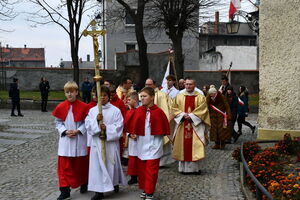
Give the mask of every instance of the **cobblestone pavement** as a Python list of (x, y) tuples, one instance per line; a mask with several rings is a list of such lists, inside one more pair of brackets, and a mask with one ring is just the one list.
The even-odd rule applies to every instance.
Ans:
[[(0, 199), (29, 200), (52, 200), (56, 199), (58, 194), (56, 169), (57, 153), (57, 135), (54, 129), (54, 118), (48, 113), (42, 113), (36, 110), (23, 110), (24, 117), (9, 117), (10, 111), (1, 109), (0, 118)], [(253, 135), (248, 127), (244, 127), (242, 135), (237, 143), (227, 145), (225, 150), (215, 150), (211, 149), (212, 143), (206, 148), (206, 158), (201, 162), (203, 175), (182, 175), (177, 172), (177, 165), (174, 164), (167, 168), (160, 169), (158, 182), (155, 194), (155, 199), (164, 200), (179, 200), (192, 199), (215, 200), (219, 199), (226, 200), (234, 200), (244, 199), (240, 186), (239, 177), (238, 164), (231, 157), (232, 150), (238, 146), (243, 141), (252, 140), (256, 138), (256, 134)], [(140, 192), (135, 184), (134, 186), (121, 187), (120, 194), (108, 194), (106, 199), (120, 199), (137, 200)], [(72, 199), (84, 200), (89, 199), (93, 194), (90, 192), (83, 195), (77, 190), (72, 190)], [(248, 119), (252, 124), (256, 125), (256, 119), (257, 115), (250, 115)]]

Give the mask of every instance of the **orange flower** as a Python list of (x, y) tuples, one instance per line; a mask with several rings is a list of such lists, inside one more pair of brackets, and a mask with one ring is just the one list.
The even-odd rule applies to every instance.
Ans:
[(293, 174), (289, 174), (288, 177), (289, 178), (291, 178), (295, 176)]

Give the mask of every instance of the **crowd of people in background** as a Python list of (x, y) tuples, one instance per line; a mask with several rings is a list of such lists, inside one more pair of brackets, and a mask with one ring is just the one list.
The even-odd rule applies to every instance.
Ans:
[[(101, 86), (100, 102), (97, 102), (97, 94), (95, 85), (86, 78), (81, 86), (83, 103), (77, 99), (80, 89), (75, 82), (67, 82), (64, 87), (65, 95), (67, 100), (59, 104), (52, 113), (55, 117), (56, 125), (59, 134), (58, 161), (58, 167), (59, 185), (61, 193), (57, 200), (69, 199), (70, 195), (70, 188), (80, 187), (80, 192), (95, 191), (92, 200), (104, 199), (104, 193), (111, 191), (119, 192), (119, 185), (133, 184), (137, 183), (142, 192), (140, 198), (147, 200), (153, 199), (160, 166), (165, 167), (177, 161), (178, 165), (178, 172), (187, 175), (191, 174), (200, 175), (201, 171), (199, 163), (205, 158), (205, 149), (210, 140), (214, 142), (213, 149), (221, 150), (225, 148), (228, 143), (236, 142), (242, 133), (242, 124), (246, 125), (254, 132), (256, 128), (245, 120), (249, 111), (248, 106), (248, 92), (244, 86), (240, 86), (238, 94), (235, 93), (226, 76), (222, 76), (221, 85), (218, 90), (214, 85), (204, 85), (202, 90), (196, 87), (196, 80), (189, 77), (179, 80), (177, 84), (175, 76), (170, 75), (166, 77), (168, 83), (163, 87), (159, 87), (154, 79), (148, 78), (145, 82), (145, 87), (140, 91), (135, 91), (132, 78), (124, 78), (117, 88), (112, 80), (102, 80)], [(127, 181), (122, 169), (122, 165), (127, 166), (130, 179)], [(100, 113), (97, 103), (102, 105), (102, 113)], [(238, 122), (238, 131), (234, 128), (236, 121)], [(45, 83), (43, 78), (41, 84)]]
[[(201, 171), (199, 163), (205, 158), (205, 149), (209, 142), (214, 142), (212, 149), (221, 150), (225, 149), (227, 144), (236, 142), (242, 134), (242, 125), (248, 126), (254, 134), (255, 127), (245, 120), (249, 113), (248, 102), (248, 89), (244, 86), (240, 86), (237, 94), (230, 84), (227, 76), (222, 76), (219, 89), (214, 85), (204, 85), (202, 89), (197, 88), (196, 80), (190, 77), (176, 81), (176, 76), (168, 75), (166, 85), (158, 86), (154, 79), (148, 78), (145, 82), (145, 87), (137, 92), (133, 86), (133, 80), (125, 77), (117, 87), (112, 80), (101, 80), (101, 94), (97, 94), (95, 84), (86, 77), (79, 88), (75, 82), (69, 81), (64, 86), (65, 101), (57, 105), (52, 114), (55, 118), (55, 125), (59, 135), (58, 148), (58, 175), (60, 194), (57, 200), (70, 199), (71, 188), (80, 187), (80, 193), (91, 191), (95, 192), (92, 200), (104, 199), (104, 193), (111, 191), (119, 192), (119, 185), (135, 184), (137, 183), (142, 192), (140, 198), (147, 200), (153, 199), (160, 166), (165, 167), (178, 161), (178, 172), (185, 175), (193, 174), (200, 175)], [(10, 86), (9, 95), (12, 101), (12, 107), (11, 116), (23, 116), (20, 110), (20, 95), (18, 83), (18, 79), (15, 78)], [(46, 78), (42, 77), (39, 86), (41, 94), (41, 112), (47, 112), (47, 103), (50, 89), (50, 85)], [(131, 179), (127, 181), (121, 166), (128, 166), (128, 174)], [(102, 113), (99, 113), (98, 103), (102, 105)], [(234, 130), (236, 121), (238, 125), (238, 131)], [(100, 103), (96, 95), (100, 95)], [(13, 111), (17, 108), (18, 114)]]

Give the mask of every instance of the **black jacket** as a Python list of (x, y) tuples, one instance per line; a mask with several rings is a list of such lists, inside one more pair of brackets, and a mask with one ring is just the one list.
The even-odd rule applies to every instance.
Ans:
[(39, 88), (42, 95), (48, 95), (50, 88), (49, 82), (47, 81), (44, 82), (43, 80), (39, 85)]
[(10, 86), (9, 92), (9, 96), (12, 100), (13, 101), (20, 101), (20, 93), (19, 88), (17, 83), (11, 83)]

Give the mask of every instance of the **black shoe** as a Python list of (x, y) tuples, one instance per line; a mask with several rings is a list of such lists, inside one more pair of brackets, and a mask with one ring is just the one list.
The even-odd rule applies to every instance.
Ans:
[(231, 144), (231, 140), (226, 140), (225, 143), (227, 144)]
[(254, 134), (256, 127), (257, 126), (253, 126), (252, 130), (252, 134)]
[(153, 194), (147, 194), (146, 193), (145, 200), (153, 200), (154, 199)]
[(146, 197), (146, 193), (144, 192), (143, 191), (140, 195), (140, 198), (144, 199)]
[(19, 112), (18, 116), (23, 117), (24, 115), (20, 113)]
[(234, 136), (234, 143), (237, 142), (238, 138), (242, 135), (238, 134)]
[(200, 169), (198, 172), (194, 172), (194, 175), (201, 175), (202, 173), (202, 171)]
[(237, 133), (240, 135), (242, 135), (242, 131), (239, 130)]
[(61, 193), (59, 197), (58, 196), (57, 200), (69, 200), (70, 198), (70, 188), (66, 187), (61, 187), (60, 189)]
[(81, 185), (80, 189), (80, 193), (83, 194), (87, 192), (87, 184), (83, 184), (85, 185)]
[(114, 192), (117, 193), (119, 192), (119, 185), (115, 185), (117, 186), (114, 186)]
[(18, 115), (12, 114), (11, 115), (11, 116), (16, 117)]
[(90, 199), (93, 200), (100, 200), (104, 198), (104, 194), (102, 193), (96, 192), (95, 195)]
[(128, 181), (128, 185), (130, 185), (138, 183), (137, 176), (131, 176), (131, 179)]
[(201, 170), (197, 171), (199, 172), (181, 172), (181, 174), (186, 175), (201, 175)]

